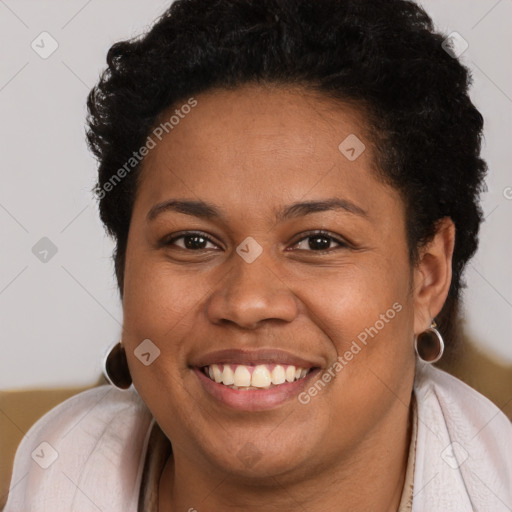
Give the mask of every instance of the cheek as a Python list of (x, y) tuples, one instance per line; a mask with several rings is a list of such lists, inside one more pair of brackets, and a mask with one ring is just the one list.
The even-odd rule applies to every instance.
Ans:
[(125, 329), (132, 335), (151, 337), (162, 340), (172, 336), (172, 331), (181, 329), (187, 324), (187, 320), (205, 297), (209, 282), (195, 272), (184, 268), (180, 269), (172, 269), (168, 262), (162, 261), (162, 257), (141, 254), (132, 256), (125, 275), (125, 296), (123, 300), (123, 308)]
[[(191, 271), (176, 269), (170, 270), (170, 264), (152, 254), (141, 251), (137, 253), (131, 253), (127, 259), (123, 305), (123, 339), (134, 384), (137, 389), (150, 408), (161, 402), (162, 385), (166, 390), (166, 397), (172, 402), (180, 402), (173, 398), (175, 393), (183, 387), (183, 378), (186, 373), (186, 354), (191, 333), (195, 332), (197, 322), (194, 317), (208, 290), (207, 280), (199, 277)], [(155, 361), (146, 366), (144, 359), (139, 359), (141, 343), (148, 338), (157, 348), (148, 347), (158, 355)]]
[[(386, 336), (404, 328), (404, 319), (407, 326), (410, 306), (408, 268), (407, 262), (382, 258), (376, 255), (369, 254), (356, 263), (333, 269), (330, 273), (316, 271), (316, 276), (301, 276), (300, 283), (307, 307), (313, 313), (312, 320), (324, 330), (336, 344), (339, 353), (349, 349), (352, 340), (358, 339), (364, 342), (365, 336), (371, 338), (368, 330), (375, 336)], [(395, 346), (399, 340), (395, 340)]]
[[(332, 403), (338, 404), (333, 409), (343, 416), (345, 410), (361, 410), (361, 402), (373, 405), (365, 411), (376, 411), (403, 393), (404, 402), (407, 398), (406, 376), (414, 364), (414, 353), (412, 348), (413, 306), (409, 290), (409, 268), (407, 260), (371, 258), (368, 264), (354, 265), (343, 271), (338, 271), (327, 279), (321, 279), (316, 282), (315, 293), (311, 292), (309, 308), (315, 323), (329, 338), (336, 352), (331, 363), (332, 379)], [(306, 279), (304, 286), (313, 288)]]
[[(199, 279), (185, 271), (170, 271), (169, 264), (150, 254), (131, 254), (127, 260), (123, 306), (123, 342), (125, 346), (131, 375), (136, 389), (155, 417), (169, 427), (175, 428), (169, 418), (169, 411), (173, 411), (172, 418), (185, 417), (191, 413), (188, 409), (187, 379), (191, 378), (187, 373), (186, 360), (187, 342), (196, 326), (191, 316), (205, 296), (205, 280)], [(144, 352), (151, 352), (151, 363), (147, 365), (143, 358), (139, 359), (141, 342), (150, 339), (156, 349), (150, 345)], [(153, 350), (157, 356), (152, 360)]]
[(319, 400), (318, 408), (329, 408), (331, 424), (336, 424), (337, 428), (326, 432), (325, 442), (336, 444), (340, 442), (336, 437), (340, 431), (345, 432), (344, 441), (348, 446), (360, 436), (362, 432), (381, 422), (383, 418), (403, 413), (404, 405), (409, 403), (414, 375), (414, 353), (405, 341), (411, 328), (411, 309), (405, 295), (403, 303), (399, 301), (393, 302), (396, 297), (392, 294), (380, 296), (380, 300), (369, 300), (359, 303), (360, 309), (349, 301), (352, 307), (336, 318), (339, 334), (334, 340), (338, 357), (322, 378), (329, 380), (328, 387), (317, 393), (314, 389), (323, 389), (319, 383), (313, 383), (307, 391), (312, 400)]

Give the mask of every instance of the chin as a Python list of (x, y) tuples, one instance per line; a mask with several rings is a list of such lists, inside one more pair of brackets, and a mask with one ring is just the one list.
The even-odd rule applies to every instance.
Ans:
[(227, 438), (231, 437), (231, 441), (221, 445), (216, 444), (212, 451), (212, 444), (207, 448), (208, 456), (212, 464), (225, 472), (234, 473), (240, 478), (254, 480), (263, 480), (290, 472), (303, 466), (310, 452), (304, 444), (303, 437), (301, 442), (292, 442), (292, 438), (297, 436), (279, 436), (269, 442), (269, 437), (273, 434), (266, 428), (261, 430), (261, 435), (257, 436), (253, 434), (239, 437), (238, 441), (234, 440), (235, 436), (226, 436)]

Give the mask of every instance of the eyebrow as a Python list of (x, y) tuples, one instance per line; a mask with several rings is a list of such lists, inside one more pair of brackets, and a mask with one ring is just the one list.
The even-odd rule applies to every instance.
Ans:
[[(338, 198), (324, 199), (326, 200), (297, 202), (280, 209), (275, 214), (278, 223), (291, 218), (295, 218), (319, 212), (341, 210), (358, 216), (367, 217), (367, 212), (349, 200)], [(184, 200), (179, 200), (171, 199), (153, 206), (147, 214), (147, 222), (153, 221), (156, 217), (165, 212), (171, 211), (201, 218), (208, 220), (225, 220), (225, 215), (222, 208), (210, 203), (204, 201)]]

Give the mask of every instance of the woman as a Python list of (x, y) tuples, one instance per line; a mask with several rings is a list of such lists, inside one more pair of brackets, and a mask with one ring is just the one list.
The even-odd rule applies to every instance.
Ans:
[(458, 305), (464, 267), (476, 249), (481, 213), (478, 200), (486, 167), (479, 155), (483, 120), (468, 97), (469, 75), (420, 7), (405, 0), (177, 0), (143, 37), (114, 45), (108, 53), (108, 68), (89, 96), (89, 144), (99, 160), (98, 196), (102, 221), (116, 242), (115, 266), (124, 312), (123, 336), (108, 356), (106, 370), (115, 386), (101, 386), (66, 401), (37, 422), (18, 449), (6, 512), (54, 510), (155, 511), (297, 510), (320, 511), (503, 511), (512, 509), (512, 427), (504, 415), (482, 395), (431, 365), (455, 347)]

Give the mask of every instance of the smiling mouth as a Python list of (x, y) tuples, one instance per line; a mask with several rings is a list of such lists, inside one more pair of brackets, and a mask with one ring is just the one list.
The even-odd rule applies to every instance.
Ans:
[(243, 365), (239, 364), (221, 364), (219, 363), (201, 367), (200, 369), (208, 378), (217, 383), (236, 390), (244, 390), (269, 389), (277, 387), (283, 384), (290, 383), (303, 379), (312, 371), (317, 368), (302, 368), (294, 365), (274, 364)]

